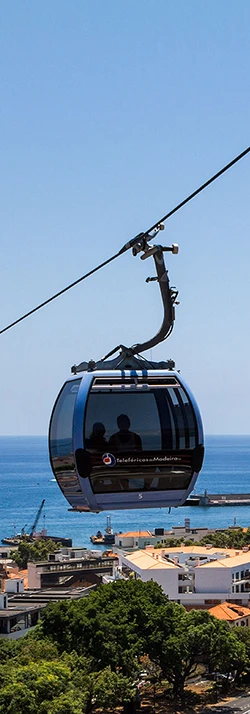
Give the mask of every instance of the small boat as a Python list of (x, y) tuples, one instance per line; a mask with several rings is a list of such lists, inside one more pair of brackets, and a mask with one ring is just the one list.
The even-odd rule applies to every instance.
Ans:
[(91, 542), (96, 545), (98, 544), (99, 545), (103, 544), (108, 545), (113, 545), (115, 542), (115, 535), (111, 526), (111, 517), (107, 515), (107, 524), (105, 529), (104, 536), (100, 530), (97, 531), (96, 535), (91, 535), (90, 538)]

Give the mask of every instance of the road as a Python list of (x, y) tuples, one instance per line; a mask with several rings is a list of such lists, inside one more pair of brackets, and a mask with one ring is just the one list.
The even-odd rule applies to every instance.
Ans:
[(250, 691), (238, 697), (231, 699), (226, 702), (221, 702), (208, 708), (208, 707), (203, 710), (204, 714), (211, 714), (212, 711), (215, 714), (250, 714)]

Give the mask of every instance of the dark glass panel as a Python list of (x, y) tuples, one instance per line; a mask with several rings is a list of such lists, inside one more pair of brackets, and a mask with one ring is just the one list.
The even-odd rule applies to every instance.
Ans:
[(85, 427), (86, 448), (103, 453), (107, 450), (116, 451), (161, 450), (162, 446), (161, 431), (159, 416), (154, 394), (150, 391), (137, 393), (138, 392), (107, 392), (91, 393), (88, 400)]
[(52, 416), (50, 428), (50, 453), (54, 472), (63, 474), (69, 471), (71, 472), (75, 470), (73, 451), (73, 419), (75, 403), (81, 379), (77, 379), (66, 383), (63, 388), (56, 403)]
[(171, 410), (173, 418), (175, 424), (176, 436), (176, 448), (180, 449), (187, 448), (186, 437), (186, 432), (185, 427), (182, 410), (180, 404), (178, 397), (178, 390), (170, 387), (166, 392), (166, 396), (171, 400), (172, 405)]
[[(111, 387), (111, 377), (109, 391), (103, 386), (99, 386), (98, 390), (92, 389), (88, 400), (85, 421), (84, 475), (89, 477), (94, 493), (110, 493), (183, 490), (188, 488), (193, 472), (193, 453), (190, 449), (190, 437), (194, 447), (196, 443), (196, 422), (192, 405), (184, 389), (179, 386), (165, 385), (160, 389), (155, 385), (151, 388), (147, 385), (145, 391), (135, 385), (130, 389), (119, 385), (119, 389)], [(86, 472), (86, 455), (90, 461)]]
[(195, 416), (193, 407), (187, 395), (183, 389), (179, 388), (178, 390), (179, 396), (182, 401), (184, 408), (185, 417), (187, 424), (189, 439), (189, 448), (195, 448), (197, 441), (197, 433)]
[(91, 477), (92, 488), (95, 493), (110, 493), (158, 491), (181, 490), (186, 490), (190, 482), (191, 476), (190, 469), (179, 468), (178, 470), (163, 468), (165, 469), (155, 469), (155, 472), (147, 475), (143, 472), (131, 473), (120, 472), (119, 474), (112, 473), (102, 470), (102, 473)]

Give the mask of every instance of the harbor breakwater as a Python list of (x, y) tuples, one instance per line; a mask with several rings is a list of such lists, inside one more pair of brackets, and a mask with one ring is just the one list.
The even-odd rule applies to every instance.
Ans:
[(204, 494), (200, 495), (199, 494), (191, 496), (183, 505), (186, 506), (218, 507), (225, 506), (245, 506), (250, 505), (250, 493), (242, 493), (208, 494), (205, 490)]

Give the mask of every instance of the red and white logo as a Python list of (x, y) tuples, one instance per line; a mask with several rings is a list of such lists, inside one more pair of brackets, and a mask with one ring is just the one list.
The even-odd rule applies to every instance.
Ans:
[(106, 454), (103, 454), (102, 459), (103, 463), (107, 466), (113, 466), (116, 464), (116, 460), (113, 454), (108, 453), (104, 453)]

